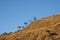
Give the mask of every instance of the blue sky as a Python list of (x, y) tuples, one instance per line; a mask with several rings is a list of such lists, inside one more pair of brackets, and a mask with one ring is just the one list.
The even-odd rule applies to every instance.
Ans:
[(34, 16), (36, 16), (38, 19), (41, 18), (55, 14), (60, 12), (60, 0), (0, 0), (0, 34), (4, 32), (9, 32), (18, 30), (17, 26), (21, 26), (24, 25), (24, 22), (28, 22), (28, 24), (31, 19), (32, 21)]

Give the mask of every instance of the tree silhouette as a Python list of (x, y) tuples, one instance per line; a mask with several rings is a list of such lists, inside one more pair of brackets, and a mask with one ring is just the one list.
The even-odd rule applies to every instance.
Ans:
[(5, 32), (1, 34), (5, 35), (9, 35), (8, 34), (7, 32)]
[(21, 27), (24, 28), (24, 26)]
[(34, 20), (38, 20), (37, 19), (34, 15)]
[(21, 26), (16, 26), (20, 29), (21, 29)]
[(19, 29), (23, 29), (25, 27), (23, 26), (18, 26)]
[(29, 23), (25, 22), (23, 23), (26, 25)]

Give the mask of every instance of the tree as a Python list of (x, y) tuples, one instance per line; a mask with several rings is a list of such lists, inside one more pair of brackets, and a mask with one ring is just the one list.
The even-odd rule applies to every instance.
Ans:
[(19, 29), (21, 29), (21, 26), (18, 26)]
[(23, 29), (25, 27), (23, 26), (18, 26), (19, 29)]
[(1, 34), (6, 35), (9, 33), (5, 32)]
[(35, 18), (34, 16), (34, 20), (37, 20), (36, 16)]
[(29, 23), (25, 22), (23, 23), (26, 25)]
[(21, 27), (24, 28), (24, 26)]

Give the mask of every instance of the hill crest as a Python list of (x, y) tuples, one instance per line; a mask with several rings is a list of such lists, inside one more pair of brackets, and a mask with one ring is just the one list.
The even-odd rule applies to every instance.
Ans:
[[(32, 23), (22, 30), (18, 30), (17, 32), (13, 32), (9, 34), (4, 35), (0, 35), (0, 40), (56, 40), (60, 39), (60, 14), (56, 14), (54, 15), (40, 19), (32, 22)], [(51, 35), (51, 33), (52, 33), (52, 34)], [(56, 34), (56, 35), (55, 36), (55, 34)], [(52, 35), (53, 35), (53, 36), (52, 37)]]

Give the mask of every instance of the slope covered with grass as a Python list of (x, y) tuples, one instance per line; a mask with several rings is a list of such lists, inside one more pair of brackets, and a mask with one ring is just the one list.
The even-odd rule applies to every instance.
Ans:
[(10, 33), (8, 34), (4, 34), (0, 35), (0, 40), (60, 40), (60, 14), (57, 14), (47, 17), (34, 21), (27, 26), (27, 27), (22, 30), (18, 30), (15, 32)]

